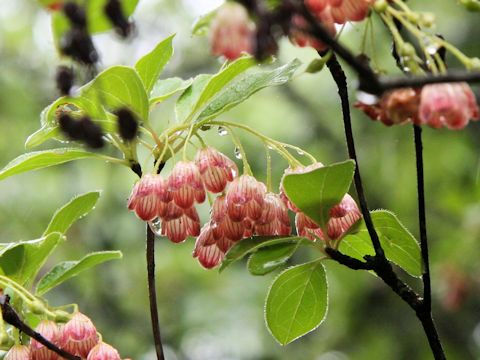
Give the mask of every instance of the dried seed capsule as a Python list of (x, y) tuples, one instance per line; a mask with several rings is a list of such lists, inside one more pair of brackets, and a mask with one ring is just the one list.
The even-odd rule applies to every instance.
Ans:
[(56, 86), (60, 93), (60, 94), (65, 96), (69, 95), (69, 94), (74, 82), (74, 73), (72, 69), (72, 68), (65, 66), (58, 66), (57, 68), (55, 80), (56, 82)]
[(118, 125), (118, 130), (121, 137), (123, 139), (126, 141), (131, 141), (136, 137), (138, 130), (138, 122), (133, 113), (127, 108), (120, 108), (115, 113), (117, 117)]
[(65, 15), (69, 20), (72, 25), (72, 26), (77, 27), (81, 29), (86, 29), (87, 25), (87, 24), (86, 16), (84, 8), (78, 5), (77, 3), (73, 2), (68, 2), (63, 5), (63, 11)]
[(132, 28), (132, 24), (128, 20), (124, 14), (121, 4), (119, 0), (108, 0), (104, 8), (104, 12), (107, 17), (115, 27), (117, 33), (124, 38), (128, 37), (131, 32)]

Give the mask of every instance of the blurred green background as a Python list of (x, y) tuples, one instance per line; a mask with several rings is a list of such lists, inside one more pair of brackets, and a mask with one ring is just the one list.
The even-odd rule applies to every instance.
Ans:
[[(354, 272), (332, 263), (327, 265), (330, 294), (328, 318), (317, 330), (285, 347), (279, 346), (268, 333), (263, 320), (263, 303), (270, 283), (277, 274), (254, 278), (241, 263), (221, 273), (203, 270), (191, 256), (193, 241), (176, 246), (165, 239), (157, 239), (157, 281), (161, 324), (168, 359), (214, 360), (218, 359), (259, 360), (279, 359), (352, 360), (381, 359), (431, 359), (424, 333), (413, 313), (375, 277), (363, 272)], [(79, 258), (91, 250), (118, 249), (124, 252), (124, 260), (105, 264), (66, 283), (48, 295), (51, 305), (78, 302), (82, 311), (92, 318), (105, 340), (118, 348), (123, 356), (138, 360), (154, 358), (148, 310), (144, 253), (144, 224), (126, 210), (126, 201), (136, 177), (125, 168), (94, 161), (81, 161), (17, 176), (0, 182), (0, 242), (37, 238), (42, 232), (54, 211), (76, 194), (97, 189), (103, 190), (98, 206), (92, 214), (77, 223), (68, 233), (68, 242), (56, 252), (47, 268), (59, 261)], [(427, 209), (433, 278), (434, 313), (449, 359), (480, 359), (480, 123), (473, 123), (461, 132), (424, 129)], [(24, 152), (25, 138), (38, 128), (40, 111), (57, 97), (53, 80), (55, 67), (60, 63), (51, 39), (48, 13), (40, 8), (35, 1), (17, 0), (0, 3), (0, 167)], [(222, 117), (248, 124), (270, 136), (305, 148), (326, 164), (346, 159), (339, 102), (335, 88), (327, 71), (314, 75), (302, 75), (286, 86), (263, 91)], [(190, 30), (195, 18), (217, 5), (220, 1), (181, 1), (141, 0), (135, 15), (138, 35), (126, 44), (111, 34), (96, 35), (95, 42), (102, 55), (102, 67), (117, 64), (131, 64), (169, 34), (176, 33), (174, 57), (162, 77), (179, 76), (187, 78), (201, 72), (215, 73), (221, 64), (209, 56), (206, 38), (191, 37)], [(388, 128), (353, 110), (354, 128), (365, 186), (371, 208), (392, 209), (410, 230), (418, 236), (413, 143), (413, 129), (409, 126)], [(436, 30), (471, 56), (480, 55), (478, 37), (480, 26), (478, 14), (467, 13), (454, 1), (408, 1), (412, 8), (432, 11), (438, 16)], [(375, 20), (375, 46), (378, 64), (396, 72), (389, 56), (390, 42), (379, 23)], [(255, 174), (265, 180), (265, 161), (261, 144), (242, 134)], [(312, 50), (294, 48), (285, 41), (281, 45), (279, 61), (284, 62), (296, 57), (306, 63), (316, 55)], [(364, 24), (349, 27), (341, 38), (358, 51)], [(220, 137), (213, 131), (206, 139), (233, 158), (234, 147), (228, 137)], [(172, 103), (165, 103), (156, 110), (153, 123), (160, 127), (172, 116)], [(287, 163), (274, 156), (274, 178), (277, 183)], [(302, 251), (291, 263), (308, 259), (311, 254)], [(350, 74), (351, 89), (355, 88), (355, 76)], [(418, 290), (420, 281), (407, 279)], [(44, 148), (61, 145), (50, 141)], [(204, 206), (202, 218), (209, 216)]]

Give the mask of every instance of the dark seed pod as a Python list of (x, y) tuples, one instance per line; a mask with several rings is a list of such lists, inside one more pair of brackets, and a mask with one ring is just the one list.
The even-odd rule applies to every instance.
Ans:
[(87, 25), (85, 10), (80, 6), (74, 2), (68, 2), (63, 5), (63, 11), (66, 17), (69, 19), (72, 26), (76, 27), (80, 29), (86, 29)]
[(99, 57), (92, 40), (90, 36), (86, 30), (80, 29), (74, 27), (63, 36), (60, 47), (63, 54), (71, 57), (75, 60), (88, 65), (93, 65), (98, 61)]
[(71, 87), (73, 86), (74, 80), (74, 73), (72, 69), (72, 68), (65, 66), (58, 66), (57, 68), (56, 75), (55, 79), (57, 88), (59, 91), (61, 95), (65, 95), (65, 96), (69, 95)]
[(132, 141), (136, 137), (138, 130), (138, 122), (135, 117), (133, 113), (127, 108), (121, 108), (116, 111), (117, 118), (118, 122), (118, 130), (120, 135), (123, 140), (128, 141)]
[(104, 146), (103, 132), (100, 126), (94, 123), (88, 116), (84, 116), (78, 121), (81, 125), (83, 132), (83, 140), (86, 144), (88, 146), (92, 148), (96, 149), (100, 148)]
[(104, 8), (104, 13), (114, 26), (118, 34), (124, 38), (128, 37), (132, 29), (132, 25), (125, 16), (119, 0), (109, 0), (106, 4)]
[(63, 113), (58, 118), (58, 122), (60, 129), (65, 135), (72, 140), (83, 140), (84, 136), (83, 130), (81, 124), (77, 121), (73, 119), (70, 115)]

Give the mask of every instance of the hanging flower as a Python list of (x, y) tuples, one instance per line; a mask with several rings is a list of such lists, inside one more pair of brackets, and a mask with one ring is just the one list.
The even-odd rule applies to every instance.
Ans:
[(277, 194), (269, 193), (264, 197), (264, 206), (261, 217), (255, 224), (255, 233), (259, 235), (269, 236), (282, 235), (290, 235), (291, 231), (290, 220), (287, 207)]
[(238, 169), (235, 163), (229, 158), (212, 147), (207, 147), (202, 149), (196, 154), (195, 163), (199, 170), (206, 189), (213, 193), (220, 193), (224, 190), (228, 182), (231, 182), (238, 173)]
[(212, 54), (216, 56), (223, 56), (229, 60), (233, 60), (239, 57), (244, 53), (252, 53), (254, 48), (255, 28), (255, 24), (251, 21), (245, 8), (237, 3), (231, 2), (227, 2), (219, 8), (216, 15), (211, 24), (210, 33), (209, 37)]
[[(322, 51), (327, 50), (328, 46), (314, 37), (308, 33), (308, 23), (302, 16), (298, 15), (293, 15), (291, 22), (291, 28), (289, 34), (290, 41), (294, 44), (300, 47), (311, 47), (318, 51)], [(332, 18), (329, 12), (322, 12), (315, 15), (329, 33), (333, 36), (336, 34), (335, 26)]]
[[(50, 320), (42, 320), (37, 327), (36, 330), (39, 333), (46, 339), (59, 347), (64, 347), (64, 339), (62, 334), (56, 323)], [(33, 338), (30, 343), (30, 352), (32, 360), (56, 360), (60, 357), (54, 352), (50, 350)]]
[(464, 83), (445, 83), (428, 85), (424, 86), (421, 92), (419, 115), (421, 122), (435, 128), (446, 127), (450, 129), (462, 129), (467, 125), (470, 119), (475, 120), (479, 120), (479, 111), (476, 99), (469, 85)]
[(152, 221), (155, 217), (163, 215), (166, 211), (167, 203), (171, 199), (171, 195), (167, 187), (167, 183), (160, 175), (154, 174), (145, 174), (135, 185), (129, 198), (128, 203), (128, 209), (134, 211), (139, 218), (145, 221)]
[(90, 351), (88, 355), (87, 360), (121, 360), (120, 356), (117, 350), (110, 345), (103, 342), (100, 342)]
[(205, 199), (206, 195), (201, 176), (199, 171), (194, 162), (179, 161), (174, 167), (168, 179), (168, 188), (176, 205), (184, 209), (192, 207), (195, 202), (202, 203)]
[(334, 240), (342, 237), (362, 216), (360, 211), (355, 201), (349, 194), (345, 194), (341, 202), (337, 205), (331, 208), (330, 213), (330, 218), (327, 224), (327, 233), (330, 239)]
[(89, 318), (80, 312), (76, 312), (70, 321), (68, 321), (62, 329), (63, 336), (65, 341), (65, 345), (64, 349), (72, 354), (86, 358), (92, 348), (97, 344), (99, 340), (95, 326)]
[(172, 219), (164, 219), (162, 222), (162, 226), (161, 231), (162, 235), (167, 236), (171, 241), (175, 243), (179, 243), (185, 241), (188, 236), (198, 236), (200, 232), (200, 220), (196, 210), (193, 206), (186, 209), (182, 209), (182, 213), (179, 217)]
[(13, 345), (7, 353), (4, 358), (4, 360), (31, 360), (30, 351), (29, 347), (28, 347), (24, 345)]

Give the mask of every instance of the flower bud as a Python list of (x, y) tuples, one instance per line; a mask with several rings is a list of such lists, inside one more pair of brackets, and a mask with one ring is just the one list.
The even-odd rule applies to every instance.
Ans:
[(135, 185), (128, 201), (128, 209), (134, 211), (138, 217), (144, 221), (151, 221), (156, 217), (165, 215), (167, 206), (166, 203), (171, 199), (171, 195), (168, 190), (166, 181), (159, 174), (145, 174)]
[(246, 9), (242, 6), (233, 2), (228, 2), (219, 8), (216, 15), (211, 24), (210, 33), (209, 37), (212, 54), (216, 56), (223, 56), (229, 60), (233, 60), (241, 56), (242, 53), (252, 53), (254, 48), (255, 24), (250, 20)]
[[(302, 16), (298, 15), (293, 15), (291, 22), (291, 28), (289, 34), (289, 38), (292, 43), (300, 47), (311, 47), (318, 51), (326, 50), (329, 47), (315, 38), (308, 33), (308, 23)], [(319, 20), (326, 29), (333, 37), (336, 33), (335, 25), (331, 16), (329, 12), (321, 12), (315, 14)]]
[(213, 193), (219, 193), (224, 190), (228, 182), (232, 181), (238, 172), (236, 164), (229, 158), (212, 147), (208, 147), (200, 150), (195, 157), (195, 163), (199, 170), (206, 189)]
[(172, 195), (174, 203), (184, 209), (192, 207), (195, 202), (202, 203), (205, 199), (206, 195), (201, 176), (196, 164), (192, 162), (179, 161), (174, 167), (168, 179), (168, 187)]
[(343, 24), (349, 21), (362, 21), (368, 14), (370, 6), (376, 1), (372, 0), (343, 0), (341, 1), (336, 1), (339, 5), (332, 5), (330, 9), (331, 15), (335, 22), (339, 24)]
[(13, 345), (15, 346), (11, 347), (7, 354), (5, 355), (4, 360), (29, 360), (31, 359), (30, 354), (30, 350), (27, 346), (23, 345)]
[(99, 340), (95, 326), (89, 318), (80, 312), (76, 312), (73, 316), (71, 320), (66, 323), (62, 329), (63, 336), (65, 343), (64, 349), (70, 353), (76, 355), (86, 358), (92, 348), (97, 344)]
[(450, 129), (462, 129), (467, 125), (470, 119), (479, 120), (479, 109), (474, 95), (470, 87), (467, 83), (441, 83), (439, 84), (433, 84), (424, 86), (421, 93), (419, 116), (421, 122), (435, 128), (439, 128), (444, 126)]
[[(64, 339), (62, 334), (56, 323), (52, 321), (48, 320), (42, 320), (37, 327), (36, 330), (39, 333), (47, 340), (61, 348), (64, 346)], [(36, 340), (32, 338), (30, 345), (31, 360), (56, 360), (60, 357), (54, 352), (50, 350)]]
[(92, 348), (88, 355), (87, 360), (121, 360), (120, 356), (117, 350), (110, 345), (103, 342), (99, 342), (96, 346)]

